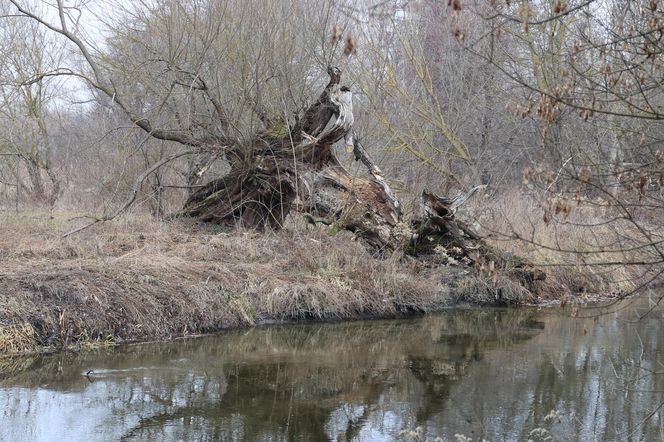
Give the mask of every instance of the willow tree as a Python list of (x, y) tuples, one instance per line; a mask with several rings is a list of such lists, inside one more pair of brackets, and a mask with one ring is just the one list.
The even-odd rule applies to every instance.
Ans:
[[(260, 230), (282, 228), (287, 216), (297, 210), (311, 223), (329, 225), (332, 230), (350, 230), (376, 253), (400, 249), (411, 255), (430, 255), (438, 253), (473, 264), (505, 267), (527, 285), (543, 275), (530, 269), (525, 262), (492, 249), (455, 216), (456, 211), (478, 188), (454, 198), (442, 198), (425, 191), (422, 195), (422, 215), (406, 222), (401, 212), (401, 204), (383, 174), (367, 153), (354, 130), (353, 91), (342, 83), (342, 68), (332, 65), (333, 59), (348, 64), (357, 44), (347, 30), (345, 35), (338, 31), (334, 3), (302, 2), (181, 2), (174, 0), (146, 4), (124, 12), (113, 25), (114, 35), (101, 51), (85, 39), (64, 1), (56, 0), (57, 24), (35, 14), (18, 0), (10, 0), (20, 16), (36, 21), (68, 41), (82, 57), (85, 69), (44, 72), (36, 77), (71, 75), (81, 78), (124, 112), (133, 125), (152, 137), (181, 145), (182, 149), (152, 165), (137, 178), (132, 195), (115, 213), (95, 219), (95, 223), (114, 217), (133, 203), (144, 179), (167, 162), (186, 156), (194, 157), (189, 182), (197, 185), (177, 215), (225, 226)], [(333, 146), (341, 141), (366, 168), (364, 176), (353, 176), (338, 160)], [(203, 180), (211, 159), (221, 159), (226, 167), (220, 177)], [(315, 88), (321, 87), (314, 99), (309, 98)], [(327, 76), (327, 84), (323, 86), (321, 73)], [(294, 20), (308, 14), (308, 20)]]
[[(51, 165), (52, 150), (50, 125), (54, 120), (48, 111), (49, 104), (56, 99), (60, 79), (39, 77), (39, 73), (47, 71), (58, 64), (62, 55), (57, 45), (50, 42), (45, 33), (36, 23), (21, 22), (19, 18), (8, 16), (0, 24), (0, 39), (4, 40), (0, 53), (0, 179), (3, 184), (16, 188), (17, 198), (22, 192), (34, 201), (53, 205), (61, 193), (61, 181)], [(7, 15), (8, 5), (4, 4), (0, 6), (0, 16)], [(11, 178), (3, 179), (8, 174)]]

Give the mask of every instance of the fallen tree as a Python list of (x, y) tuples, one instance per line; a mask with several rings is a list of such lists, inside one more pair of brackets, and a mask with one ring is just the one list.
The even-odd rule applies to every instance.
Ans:
[[(485, 242), (464, 223), (454, 217), (457, 211), (482, 185), (454, 198), (439, 197), (425, 190), (422, 195), (420, 216), (407, 223), (403, 220), (400, 203), (380, 169), (372, 160), (353, 131), (352, 91), (340, 85), (341, 71), (337, 68), (329, 68), (330, 81), (320, 96), (291, 129), (281, 137), (270, 135), (279, 132), (269, 127), (254, 138), (250, 146), (239, 146), (232, 153), (231, 169), (228, 174), (207, 184), (188, 199), (179, 215), (227, 226), (240, 226), (253, 229), (281, 228), (287, 216), (295, 209), (303, 214), (310, 223), (328, 225), (331, 229), (351, 231), (377, 254), (399, 250), (408, 255), (420, 258), (443, 256), (448, 260), (483, 269), (507, 271), (529, 289), (534, 289), (534, 281), (544, 279), (544, 273), (537, 270), (524, 260), (496, 250)], [(332, 146), (341, 140), (367, 168), (367, 177), (354, 177), (339, 163)]]

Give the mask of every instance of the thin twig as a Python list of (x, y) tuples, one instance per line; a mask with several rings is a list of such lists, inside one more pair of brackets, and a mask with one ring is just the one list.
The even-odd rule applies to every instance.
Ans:
[(68, 232), (63, 235), (64, 238), (88, 228), (98, 223), (112, 220), (127, 210), (134, 202), (140, 190), (145, 179), (158, 169), (169, 162), (186, 155), (197, 153), (200, 149), (194, 149), (190, 150), (187, 150), (171, 155), (161, 160), (143, 172), (140, 176), (136, 178), (129, 196), (123, 205), (111, 214), (102, 217), (86, 216), (94, 220), (90, 223)]

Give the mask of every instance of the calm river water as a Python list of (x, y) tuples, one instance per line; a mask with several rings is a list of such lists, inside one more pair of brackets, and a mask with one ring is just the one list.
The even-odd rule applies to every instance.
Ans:
[(456, 440), (455, 434), (463, 434), (474, 441), (551, 440), (591, 441), (622, 440), (646, 441), (661, 440), (664, 436), (664, 313), (657, 307), (645, 319), (637, 320), (653, 303), (645, 298), (614, 313), (582, 319), (599, 311), (580, 309), (574, 319), (570, 309), (506, 309), (458, 310), (411, 319), (327, 324), (271, 326), (164, 344), (149, 344), (68, 355), (0, 360), (0, 441), (232, 440), (271, 441), (412, 440), (403, 430), (419, 432), (420, 440)]

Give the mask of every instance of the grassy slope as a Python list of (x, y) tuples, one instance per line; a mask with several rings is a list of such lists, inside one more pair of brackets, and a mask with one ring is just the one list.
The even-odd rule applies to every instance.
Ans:
[(405, 313), (435, 311), (458, 303), (493, 304), (498, 293), (503, 303), (516, 304), (566, 297), (565, 285), (570, 273), (569, 268), (543, 283), (541, 297), (536, 298), (517, 284), (496, 273), (481, 274), (458, 267), (433, 266), (397, 255), (387, 259), (375, 259), (346, 233), (330, 236), (323, 230), (300, 229), (263, 233), (246, 232), (220, 233), (182, 222), (159, 223), (153, 220), (128, 218), (93, 227), (67, 238), (61, 236), (72, 227), (65, 214), (24, 213), (20, 215), (2, 215), (0, 223), (0, 355), (41, 351), (46, 349), (141, 340), (165, 339), (272, 321), (355, 319), (398, 316)]
[(0, 354), (38, 351), (46, 346), (58, 347), (92, 342), (163, 339), (274, 320), (326, 320), (394, 316), (404, 312), (436, 310), (457, 301), (450, 294), (448, 281), (456, 273), (447, 268), (429, 269), (415, 263), (403, 264), (398, 259), (378, 260), (369, 256), (362, 246), (343, 235), (331, 237), (317, 231), (302, 234), (286, 232), (262, 234), (242, 232), (216, 234), (179, 223), (162, 224), (151, 221), (126, 220), (93, 227), (69, 238), (60, 238), (69, 226), (62, 218), (23, 215), (4, 218), (0, 225), (0, 254), (3, 264), (0, 269)]

